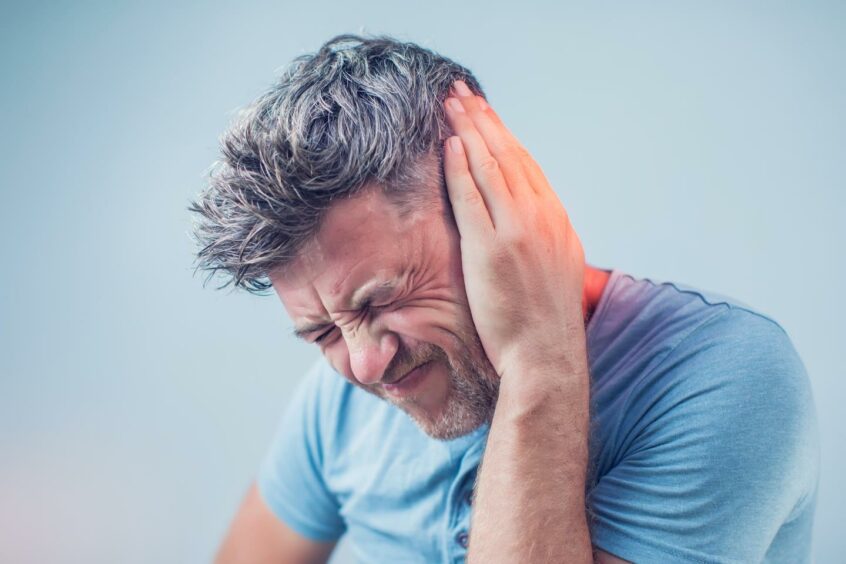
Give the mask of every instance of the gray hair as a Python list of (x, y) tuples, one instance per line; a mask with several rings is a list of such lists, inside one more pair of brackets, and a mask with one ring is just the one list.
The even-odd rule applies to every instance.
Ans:
[(289, 262), (318, 231), (323, 217), (335, 199), (356, 195), (364, 186), (376, 183), (403, 214), (444, 195), (443, 141), (452, 134), (444, 116), (443, 103), (454, 80), (463, 79), (476, 94), (484, 95), (479, 83), (467, 69), (429, 50), (385, 36), (366, 38), (354, 35), (339, 35), (326, 42), (317, 52), (296, 58), (273, 86), (240, 113), (221, 140), (221, 157), (211, 168), (208, 185), (188, 209), (195, 213), (194, 236), (198, 244), (197, 269), (208, 271), (207, 281), (219, 272), (229, 276), (221, 288), (230, 284), (258, 294), (269, 288), (268, 272)]

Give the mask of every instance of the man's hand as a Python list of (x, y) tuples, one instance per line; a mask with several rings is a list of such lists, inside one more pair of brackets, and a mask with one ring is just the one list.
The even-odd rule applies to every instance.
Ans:
[(572, 364), (564, 344), (572, 340), (573, 332), (584, 332), (582, 305), (585, 266), (583, 249), (564, 208), (538, 165), (481, 97), (474, 96), (465, 83), (458, 81), (454, 87), (457, 96), (446, 100), (446, 113), (456, 135), (447, 140), (444, 152), (444, 169), (448, 191), (461, 239), (461, 251), (466, 290), (473, 319), (486, 353), (498, 374), (504, 378), (525, 367), (566, 367)]
[(472, 317), (486, 354), (502, 379), (476, 488), (467, 562), (591, 562), (593, 557), (585, 510), (585, 476), (588, 453), (588, 370), (583, 315), (584, 253), (565, 211), (537, 164), (482, 99), (474, 96), (462, 82), (455, 83), (457, 97), (446, 100), (447, 116), (457, 135), (446, 141), (444, 163), (447, 188), (460, 234), (463, 274)]

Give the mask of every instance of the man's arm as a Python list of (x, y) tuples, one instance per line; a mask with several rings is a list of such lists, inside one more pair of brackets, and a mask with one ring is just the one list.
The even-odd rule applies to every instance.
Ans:
[[(572, 377), (559, 367), (553, 372), (527, 367), (523, 383), (532, 382), (531, 386), (510, 386), (503, 380), (479, 475), (471, 534), (471, 562), (590, 562), (591, 545), (585, 510), (585, 471), (587, 464), (587, 429), (588, 413), (586, 382), (573, 368)], [(592, 560), (598, 564), (628, 564), (625, 560), (595, 548)], [(506, 552), (501, 552), (505, 543), (510, 544)]]
[[(473, 95), (463, 82), (455, 82), (455, 97), (447, 100), (446, 113), (456, 136), (449, 139), (444, 147), (444, 167), (448, 193), (461, 238), (462, 267), (470, 310), (485, 352), (500, 377), (500, 391), (477, 484), (468, 555), (469, 562), (591, 562), (594, 558), (585, 510), (585, 476), (588, 459), (589, 381), (583, 314), (584, 253), (564, 209), (539, 167), (482, 99)], [(596, 557), (601, 562), (615, 562), (615, 558), (603, 553)]]
[(277, 518), (262, 500), (257, 487), (254, 483), (248, 491), (242, 504), (222, 544), (215, 560), (215, 564), (323, 564), (327, 561), (336, 543), (312, 541), (294, 531)]
[(591, 547), (585, 512), (584, 490), (587, 455), (587, 399), (582, 383), (583, 375), (551, 371), (527, 366), (524, 374), (515, 375), (525, 381), (516, 385), (503, 379), (478, 481), (471, 533), (469, 562), (588, 562), (591, 558)]

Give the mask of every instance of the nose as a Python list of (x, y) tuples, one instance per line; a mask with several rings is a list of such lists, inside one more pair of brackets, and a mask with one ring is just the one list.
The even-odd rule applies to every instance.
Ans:
[(365, 385), (370, 385), (379, 381), (398, 350), (398, 336), (390, 331), (371, 332), (371, 328), (361, 327), (345, 336), (349, 352), (350, 367), (356, 380)]

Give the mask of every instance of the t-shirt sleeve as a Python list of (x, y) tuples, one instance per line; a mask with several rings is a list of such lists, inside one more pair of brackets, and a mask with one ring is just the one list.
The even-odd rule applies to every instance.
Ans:
[[(697, 329), (672, 349), (650, 374), (646, 374), (631, 388), (619, 430), (622, 435), (618, 459), (588, 494), (593, 545), (619, 557), (636, 562), (761, 562), (783, 528), (810, 526), (818, 471), (818, 449), (815, 417), (809, 382), (802, 363), (784, 331), (774, 321), (743, 310), (732, 309)], [(810, 547), (793, 545), (790, 554), (777, 554), (774, 561), (806, 561)]]
[(260, 468), (257, 481), (260, 494), (273, 513), (291, 528), (307, 538), (318, 541), (336, 540), (344, 533), (345, 525), (339, 513), (338, 501), (327, 486), (325, 479), (326, 448), (328, 440), (325, 434), (326, 422), (322, 420), (322, 411), (326, 406), (326, 395), (331, 393), (323, 360), (314, 366), (298, 387), (281, 420), (274, 440)]

